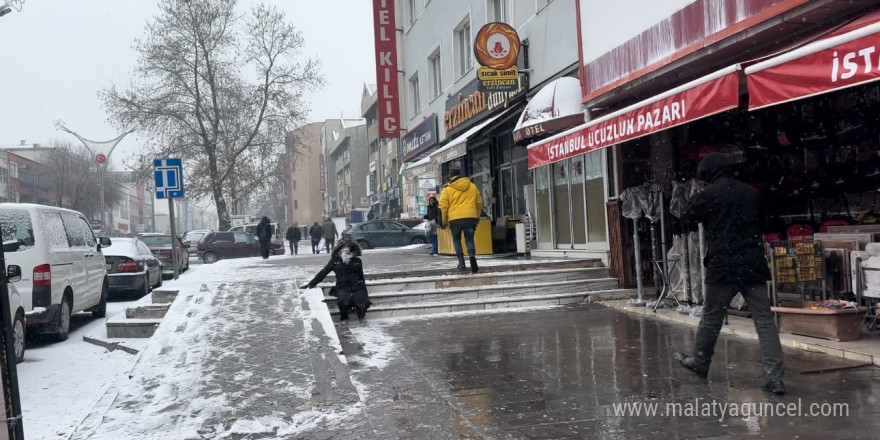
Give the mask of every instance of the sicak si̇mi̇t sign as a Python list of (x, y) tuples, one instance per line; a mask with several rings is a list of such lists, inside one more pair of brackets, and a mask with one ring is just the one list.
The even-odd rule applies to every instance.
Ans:
[(487, 92), (499, 92), (512, 91), (517, 88), (519, 72), (516, 64), (520, 48), (520, 40), (515, 30), (509, 24), (498, 22), (492, 22), (483, 26), (476, 35), (474, 46), (474, 50), (477, 60), (482, 67), (477, 69), (477, 75), (479, 82), (479, 90)]

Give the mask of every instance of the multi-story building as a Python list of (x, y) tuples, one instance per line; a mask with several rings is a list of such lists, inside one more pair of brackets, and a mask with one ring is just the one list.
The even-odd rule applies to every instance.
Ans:
[(324, 180), (326, 170), (322, 168), (322, 146), (321, 141), (322, 123), (314, 122), (302, 126), (293, 131), (287, 138), (285, 146), (285, 172), (284, 185), (287, 207), (287, 224), (292, 225), (296, 222), (304, 226), (320, 220), (324, 211), (323, 198), (325, 189)]
[[(399, 63), (401, 74), (399, 88), (401, 121), (407, 131), (401, 138), (406, 194), (404, 209), (413, 216), (424, 212), (425, 195), (439, 190), (450, 169), (456, 169), (469, 176), (483, 195), (485, 216), (502, 225), (505, 219), (521, 220), (528, 211), (526, 201), (534, 182), (528, 169), (526, 144), (584, 122), (584, 113), (576, 96), (573, 105), (556, 105), (570, 100), (555, 100), (556, 91), (577, 83), (578, 52), (577, 27), (574, 2), (565, 1), (459, 0), (438, 1), (404, 0), (398, 6), (397, 27), (401, 29)], [(521, 45), (516, 63), (520, 73), (513, 88), (503, 91), (495, 91), (480, 85), (477, 77), (478, 65), (473, 50), (479, 30), (489, 23), (505, 23), (515, 30)], [(586, 229), (573, 231), (569, 226), (567, 236), (556, 243), (542, 243), (540, 248), (559, 253), (606, 256), (608, 246), (605, 233), (591, 235), (593, 242), (588, 243)], [(604, 194), (590, 198), (590, 203), (604, 206)], [(601, 178), (604, 155), (595, 162)], [(605, 230), (605, 223), (595, 219), (594, 229)]]
[(366, 121), (367, 131), (367, 141), (369, 145), (369, 172), (367, 180), (368, 205), (363, 207), (372, 209), (376, 218), (397, 218), (401, 212), (401, 194), (399, 185), (400, 163), (401, 159), (399, 148), (400, 143), (397, 138), (380, 138), (378, 127), (376, 85), (365, 83), (361, 103), (361, 112)]
[(366, 125), (364, 119), (332, 119), (324, 121), (321, 131), (321, 143), (324, 154), (324, 168), (326, 173), (325, 214), (332, 216), (349, 216), (353, 208), (360, 204), (360, 199), (367, 196), (366, 185), (366, 180), (368, 169), (364, 165), (368, 162), (369, 152)]

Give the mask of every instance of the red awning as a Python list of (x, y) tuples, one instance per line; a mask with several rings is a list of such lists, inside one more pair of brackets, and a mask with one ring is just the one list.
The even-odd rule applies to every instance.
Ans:
[(880, 79), (880, 12), (873, 12), (847, 24), (824, 38), (770, 59), (755, 64), (745, 69), (749, 94), (749, 109), (753, 110), (867, 83)]
[(545, 165), (660, 131), (738, 107), (739, 75), (740, 65), (735, 65), (678, 87), (660, 95), (592, 121), (529, 146), (528, 155), (528, 165), (530, 169)]

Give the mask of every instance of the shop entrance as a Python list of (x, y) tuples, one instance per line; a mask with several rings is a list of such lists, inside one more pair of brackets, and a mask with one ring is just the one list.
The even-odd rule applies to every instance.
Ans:
[(539, 248), (552, 248), (564, 250), (575, 249), (608, 249), (605, 202), (607, 198), (605, 180), (605, 152), (601, 150), (557, 162), (546, 168), (535, 170), (535, 176), (538, 204), (538, 240)]

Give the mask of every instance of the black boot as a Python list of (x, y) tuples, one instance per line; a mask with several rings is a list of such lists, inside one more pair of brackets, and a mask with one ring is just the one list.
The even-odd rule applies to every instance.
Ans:
[(458, 262), (458, 266), (456, 267), (460, 270), (464, 270), (466, 268), (463, 254), (457, 254)]
[(704, 370), (699, 368), (695, 365), (695, 359), (691, 357), (684, 353), (679, 352), (675, 353), (675, 358), (680, 362), (682, 366), (691, 371), (695, 373), (698, 377), (703, 378), (707, 378), (708, 370)]
[(477, 260), (475, 256), (470, 256), (470, 262), (471, 272), (473, 273), (477, 273), (479, 268), (478, 267)]
[(767, 392), (771, 392), (777, 395), (783, 395), (785, 392), (785, 388), (784, 384), (782, 380), (768, 380), (762, 385), (762, 390)]

